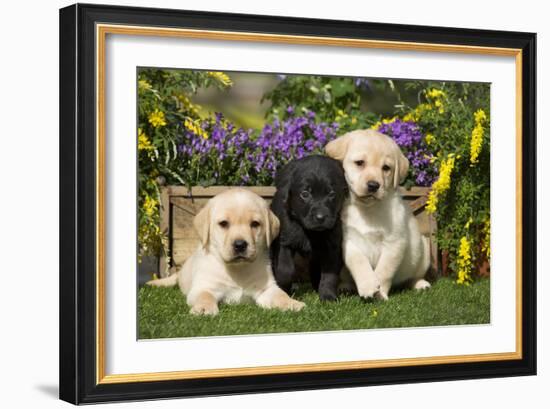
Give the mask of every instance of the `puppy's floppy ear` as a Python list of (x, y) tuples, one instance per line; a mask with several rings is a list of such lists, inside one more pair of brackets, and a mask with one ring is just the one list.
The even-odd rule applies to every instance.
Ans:
[(395, 189), (404, 181), (408, 173), (409, 165), (409, 161), (403, 154), (399, 147), (396, 145), (395, 163), (394, 176), (394, 182), (393, 184)]
[(281, 206), (286, 209), (290, 191), (290, 186), (294, 175), (294, 171), (296, 167), (296, 161), (293, 160), (285, 165), (277, 174), (274, 181), (277, 189), (276, 194), (274, 198), (275, 205)]
[(343, 160), (346, 154), (348, 147), (350, 139), (350, 135), (351, 134), (347, 133), (335, 139), (328, 143), (325, 147), (325, 151), (328, 156), (334, 159), (341, 161)]
[(266, 240), (267, 246), (270, 246), (274, 239), (279, 235), (280, 227), (280, 222), (277, 216), (268, 208), (266, 208), (264, 214), (265, 212), (265, 222)]
[(209, 240), (210, 226), (210, 222), (211, 206), (209, 201), (199, 212), (194, 218), (193, 223), (195, 229), (199, 235), (203, 247), (207, 246)]

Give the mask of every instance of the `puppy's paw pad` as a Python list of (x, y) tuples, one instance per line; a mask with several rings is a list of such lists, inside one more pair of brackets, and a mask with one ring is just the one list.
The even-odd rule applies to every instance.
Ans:
[(414, 285), (414, 289), (419, 290), (425, 290), (430, 288), (431, 286), (431, 285), (428, 281), (421, 279), (422, 280), (418, 280)]
[(199, 304), (193, 306), (189, 312), (193, 315), (208, 315), (213, 316), (218, 314), (219, 312), (218, 306), (214, 304), (210, 305), (203, 304)]

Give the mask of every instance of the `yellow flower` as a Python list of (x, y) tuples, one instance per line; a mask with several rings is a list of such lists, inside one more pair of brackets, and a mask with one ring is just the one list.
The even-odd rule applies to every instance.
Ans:
[(407, 113), (403, 118), (403, 121), (410, 121), (414, 120), (414, 116), (412, 112)]
[(474, 120), (475, 124), (471, 134), (470, 153), (470, 162), (472, 165), (478, 163), (479, 155), (481, 151), (484, 133), (484, 125), (487, 119), (485, 112), (481, 109), (480, 109), (474, 113)]
[(454, 154), (449, 154), (446, 160), (442, 161), (439, 176), (437, 180), (435, 181), (429, 194), (426, 206), (427, 213), (434, 213), (437, 208), (437, 204), (440, 196), (446, 192), (450, 188), (451, 182), (451, 176), (455, 163), (455, 159)]
[(147, 195), (144, 200), (143, 207), (145, 214), (150, 217), (154, 214), (157, 208), (158, 204), (157, 200), (156, 200), (150, 196)]
[(150, 83), (146, 80), (139, 80), (138, 83), (138, 88), (141, 90), (150, 90), (152, 87)]
[(442, 101), (438, 99), (434, 103), (435, 107), (438, 108), (438, 112), (441, 114), (443, 114), (445, 112), (444, 107)]
[(184, 124), (185, 128), (196, 135), (203, 137), (204, 139), (208, 139), (209, 136), (207, 132), (197, 123), (188, 118), (184, 120)]
[(444, 92), (444, 91), (434, 88), (433, 88), (426, 93), (427, 97), (434, 99), (441, 98), (445, 97), (446, 95)]
[(195, 116), (199, 116), (199, 112), (200, 106), (195, 104), (191, 102), (189, 98), (183, 94), (181, 94), (177, 96), (178, 99), (181, 103), (184, 108), (184, 112), (186, 110), (190, 112)]
[(369, 128), (377, 131), (381, 125), (384, 124), (389, 124), (395, 122), (398, 118), (398, 116), (395, 116), (391, 118), (385, 118), (380, 121), (378, 121)]
[(458, 267), (457, 276), (458, 274), (457, 283), (460, 284), (468, 284), (471, 280), (472, 259), (471, 258), (471, 245), (467, 237), (463, 236), (460, 241), (460, 244), (457, 263), (458, 263)]
[(140, 128), (138, 130), (138, 150), (152, 150), (153, 146), (150, 141), (146, 134), (142, 132), (144, 131)]
[(378, 312), (375, 308), (372, 312), (372, 316), (375, 317), (379, 316), (378, 315)]
[(485, 112), (481, 109), (478, 109), (474, 114), (474, 118), (476, 123), (479, 122), (483, 122), (487, 120), (487, 117)]
[(351, 122), (353, 125), (357, 123), (357, 118), (355, 117), (353, 117), (351, 121)]
[[(444, 91), (437, 89), (434, 88), (426, 92), (426, 95), (428, 99), (432, 100), (433, 104), (438, 110), (439, 113), (442, 114), (445, 112), (443, 100), (447, 97)], [(430, 106), (429, 104), (430, 108), (431, 110), (431, 104)]]
[(425, 136), (425, 141), (427, 145), (429, 145), (434, 141), (435, 137), (433, 134), (429, 133), (428, 132)]
[(233, 85), (232, 81), (228, 75), (222, 72), (216, 72), (210, 71), (206, 73), (211, 77), (215, 79), (227, 87)]
[(164, 112), (160, 111), (156, 108), (155, 111), (149, 114), (148, 119), (149, 123), (154, 127), (156, 128), (167, 125), (166, 124), (165, 116)]
[(491, 254), (490, 243), (490, 230), (491, 232), (490, 225), (490, 217), (488, 216), (485, 221), (483, 225), (482, 232), (483, 236), (482, 243), (482, 250), (486, 255), (489, 260)]

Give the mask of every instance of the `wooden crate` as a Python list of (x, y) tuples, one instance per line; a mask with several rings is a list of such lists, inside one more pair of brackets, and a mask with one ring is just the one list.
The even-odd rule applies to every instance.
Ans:
[[(161, 188), (161, 207), (160, 216), (161, 222), (160, 229), (167, 235), (170, 258), (170, 262), (165, 258), (161, 258), (159, 270), (161, 276), (167, 276), (171, 271), (180, 267), (195, 250), (199, 242), (199, 238), (193, 226), (193, 218), (210, 198), (228, 189), (226, 186), (198, 187), (189, 188), (181, 186), (166, 186)], [(430, 188), (420, 187), (413, 187), (408, 190), (400, 187), (401, 194), (412, 209), (419, 223), (422, 234), (430, 237), (432, 260), (436, 272), (438, 264), (437, 249), (434, 236), (436, 229), (435, 219), (424, 210)], [(248, 188), (270, 202), (275, 192), (275, 187), (259, 186)]]

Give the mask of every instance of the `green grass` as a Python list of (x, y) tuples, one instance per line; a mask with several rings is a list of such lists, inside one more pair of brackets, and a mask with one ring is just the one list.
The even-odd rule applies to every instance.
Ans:
[(229, 305), (221, 304), (218, 316), (191, 316), (183, 295), (178, 288), (156, 288), (145, 286), (139, 289), (138, 295), (139, 339), (202, 336), (323, 331), (380, 328), (435, 326), (490, 323), (490, 279), (482, 279), (468, 286), (460, 285), (449, 279), (438, 279), (429, 290), (421, 292), (405, 290), (392, 293), (388, 301), (365, 302), (359, 296), (341, 296), (337, 302), (332, 303), (320, 302), (316, 293), (304, 287), (294, 296), (307, 304), (301, 312), (283, 312), (275, 310), (265, 310), (253, 304)]

